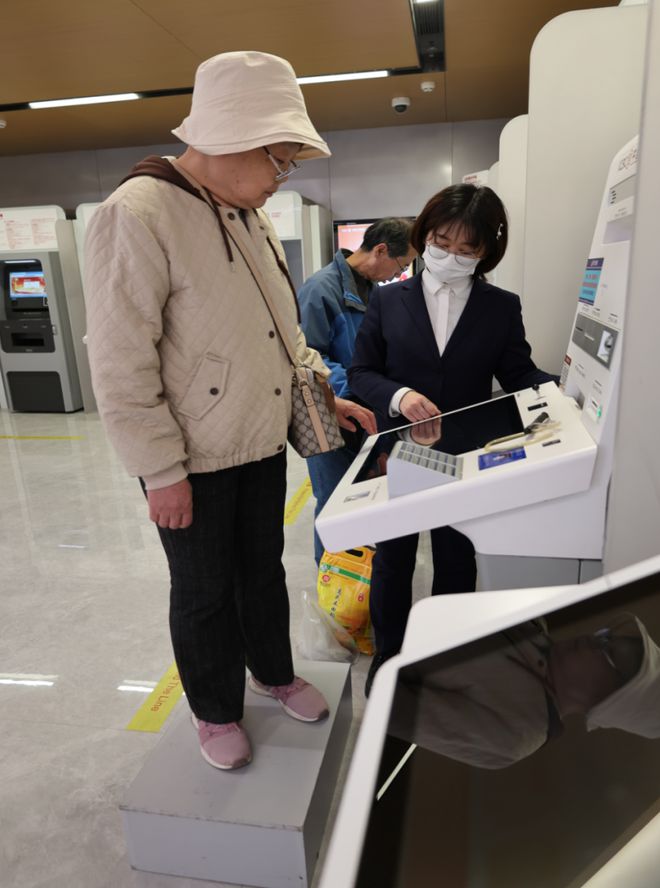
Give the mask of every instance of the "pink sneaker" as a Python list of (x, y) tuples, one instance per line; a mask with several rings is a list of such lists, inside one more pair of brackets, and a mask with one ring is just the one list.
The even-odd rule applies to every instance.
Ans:
[(294, 677), (294, 681), (288, 685), (276, 686), (266, 686), (257, 681), (251, 674), (248, 680), (248, 688), (258, 694), (275, 698), (289, 715), (296, 719), (307, 722), (317, 722), (329, 716), (329, 706), (322, 694), (314, 687), (300, 677)]
[(250, 742), (246, 733), (239, 723), (235, 722), (220, 724), (216, 724), (200, 720), (191, 712), (192, 723), (198, 730), (201, 756), (213, 767), (227, 770), (236, 769), (248, 764), (252, 758)]

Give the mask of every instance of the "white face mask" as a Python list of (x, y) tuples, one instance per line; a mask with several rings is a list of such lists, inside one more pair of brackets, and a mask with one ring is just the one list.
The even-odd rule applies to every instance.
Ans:
[(462, 256), (451, 253), (436, 246), (427, 244), (422, 256), (426, 268), (434, 279), (442, 283), (449, 283), (472, 275), (481, 259)]

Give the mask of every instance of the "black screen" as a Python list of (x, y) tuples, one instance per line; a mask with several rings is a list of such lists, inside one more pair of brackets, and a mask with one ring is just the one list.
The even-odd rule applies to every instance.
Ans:
[(356, 886), (387, 888), (570, 888), (582, 884), (659, 810), (660, 788), (660, 621), (660, 573), (399, 670), (377, 784), (380, 789), (412, 742), (418, 745), (379, 801), (373, 802)]

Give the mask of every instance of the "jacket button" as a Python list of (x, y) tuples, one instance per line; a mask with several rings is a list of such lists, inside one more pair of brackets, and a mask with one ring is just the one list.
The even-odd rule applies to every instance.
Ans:
[(212, 395), (216, 395), (219, 393), (219, 389), (216, 387), (212, 387), (210, 390), (210, 394)]
[(235, 220), (236, 217), (234, 213), (233, 212), (229, 212), (231, 213), (228, 213), (228, 219), (233, 220), (231, 221)]
[(275, 390), (275, 394), (278, 396), (282, 394), (282, 392), (280, 388), (276, 388)]
[(275, 334), (273, 330), (270, 330), (268, 336), (269, 334), (269, 338), (274, 338)]
[(277, 451), (279, 452), (283, 450), (285, 445), (281, 444), (277, 446)]

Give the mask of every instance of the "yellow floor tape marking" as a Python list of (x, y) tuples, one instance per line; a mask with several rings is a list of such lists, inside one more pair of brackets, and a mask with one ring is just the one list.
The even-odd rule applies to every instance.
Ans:
[(81, 440), (84, 436), (39, 436), (17, 435), (0, 435), (0, 439), (5, 440)]
[(305, 505), (312, 492), (311, 483), (309, 477), (299, 488), (287, 504), (284, 515), (284, 524), (289, 525), (295, 523), (301, 511)]
[(130, 730), (146, 732), (159, 732), (183, 692), (182, 686), (176, 665), (173, 663), (126, 727), (126, 730)]

